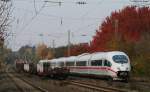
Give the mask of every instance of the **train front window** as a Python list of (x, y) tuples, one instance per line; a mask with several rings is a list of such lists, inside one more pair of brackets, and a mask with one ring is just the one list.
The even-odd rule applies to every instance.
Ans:
[(113, 61), (117, 63), (127, 63), (128, 61), (127, 57), (124, 55), (116, 55), (112, 57)]
[(104, 66), (106, 66), (111, 67), (112, 65), (108, 60), (104, 60)]

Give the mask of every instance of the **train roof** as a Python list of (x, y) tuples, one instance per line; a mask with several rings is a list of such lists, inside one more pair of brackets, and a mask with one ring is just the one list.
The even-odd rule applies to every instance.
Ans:
[(39, 63), (49, 62), (48, 61), (50, 60), (45, 60), (47, 59), (43, 60), (40, 60)]
[(86, 53), (80, 55), (78, 55), (77, 60), (78, 61), (88, 61), (90, 59), (91, 55), (92, 54)]
[(106, 56), (106, 52), (98, 52), (96, 53), (92, 53), (91, 56), (91, 60), (94, 60), (106, 58), (107, 54)]
[(123, 52), (119, 51), (111, 51), (109, 52), (96, 52), (91, 54), (89, 53), (84, 53), (80, 55), (76, 56), (65, 57), (57, 58), (49, 60), (41, 60), (38, 62), (52, 62), (54, 63), (57, 62), (55, 63), (60, 62), (69, 62), (80, 61), (84, 61), (93, 60), (105, 58), (112, 57), (114, 55), (120, 54), (123, 55), (127, 55)]
[(118, 54), (122, 54), (126, 55), (124, 52), (120, 51), (110, 51), (112, 52), (107, 52), (107, 54), (111, 55)]
[(57, 62), (55, 63), (60, 62), (65, 62), (66, 61), (66, 57), (63, 57), (59, 58), (52, 59), (48, 62), (52, 63), (54, 63)]
[(77, 58), (77, 56), (71, 56), (67, 58), (66, 57), (66, 62), (74, 62)]
[(62, 62), (66, 61), (66, 57), (62, 57), (55, 60), (57, 62)]
[(52, 63), (50, 62), (57, 62), (59, 60), (57, 59), (52, 59), (48, 62)]
[(105, 58), (112, 57), (114, 55), (120, 54), (123, 55), (127, 55), (123, 52), (119, 51), (111, 51), (109, 52), (97, 52), (92, 54), (91, 60), (93, 60)]

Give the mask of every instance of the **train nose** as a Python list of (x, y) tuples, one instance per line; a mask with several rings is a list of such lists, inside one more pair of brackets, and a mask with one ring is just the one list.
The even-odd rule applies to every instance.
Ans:
[(123, 78), (128, 77), (129, 76), (129, 72), (127, 71), (118, 71), (117, 76)]

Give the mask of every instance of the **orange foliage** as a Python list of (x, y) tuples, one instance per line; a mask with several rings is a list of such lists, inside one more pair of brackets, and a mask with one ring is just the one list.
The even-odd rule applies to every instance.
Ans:
[[(131, 6), (133, 7), (127, 7), (122, 10), (118, 11), (112, 12), (111, 16), (107, 17), (106, 18), (103, 22), (99, 28), (96, 32), (96, 34), (93, 38), (92, 42), (91, 43), (91, 50), (92, 52), (99, 51), (105, 51), (110, 50), (109, 46), (107, 46), (109, 41), (113, 41), (111, 40), (113, 39), (117, 41), (119, 38), (119, 41), (123, 39), (123, 41), (131, 43), (135, 43), (141, 39), (141, 37), (142, 33), (149, 32), (150, 34), (150, 9), (147, 7), (139, 8), (135, 7)], [(117, 20), (118, 22), (115, 21)], [(117, 45), (119, 44), (118, 42)]]
[[(73, 45), (71, 46), (70, 53), (71, 56), (75, 56), (80, 54), (89, 52), (89, 47), (88, 43), (79, 43), (81, 44)], [(69, 56), (67, 54), (67, 50), (64, 54), (66, 55), (64, 56)]]

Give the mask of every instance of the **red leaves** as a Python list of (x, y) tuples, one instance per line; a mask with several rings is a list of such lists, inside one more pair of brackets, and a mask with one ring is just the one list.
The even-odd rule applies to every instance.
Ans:
[(89, 52), (105, 51), (114, 50), (118, 50), (129, 51), (132, 49), (132, 45), (133, 45), (140, 41), (144, 33), (145, 34), (150, 33), (150, 9), (147, 7), (139, 8), (131, 6), (132, 7), (126, 7), (122, 10), (116, 11), (111, 13), (111, 16), (107, 16), (105, 20), (104, 20), (99, 28), (96, 32), (96, 34), (90, 44), (90, 46), (86, 45), (73, 45), (71, 49), (71, 55), (78, 55), (82, 53)]
[[(75, 56), (80, 54), (89, 52), (89, 48), (90, 50), (88, 43), (79, 43), (81, 44), (73, 45), (71, 47), (70, 52), (70, 56)], [(67, 50), (64, 54), (66, 55), (64, 56), (69, 56), (67, 54)]]
[(130, 43), (131, 42), (135, 43), (140, 40), (142, 33), (150, 31), (150, 9), (147, 7), (140, 8), (132, 7), (127, 7), (117, 12), (112, 12), (111, 16), (110, 17), (106, 17), (105, 21), (102, 23), (100, 28), (96, 33), (96, 34), (93, 38), (92, 42), (91, 43), (91, 50), (92, 52), (97, 51), (105, 51), (110, 49), (107, 43), (111, 40), (114, 39), (119, 39), (119, 40), (123, 39), (125, 41)]
[(88, 43), (82, 43), (78, 45), (74, 45), (71, 49), (71, 55), (75, 56), (76, 55), (82, 54), (83, 53), (87, 53), (89, 48), (89, 47)]

